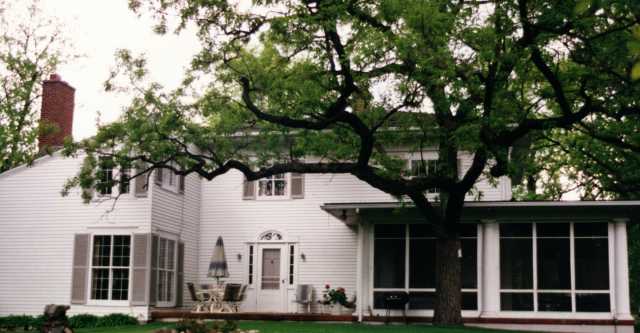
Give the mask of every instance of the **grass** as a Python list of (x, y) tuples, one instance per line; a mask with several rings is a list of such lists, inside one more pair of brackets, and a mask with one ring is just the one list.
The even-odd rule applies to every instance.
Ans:
[[(260, 331), (260, 333), (512, 333), (516, 331), (493, 330), (464, 327), (444, 328), (428, 326), (428, 325), (406, 325), (350, 324), (297, 322), (272, 322), (250, 321), (242, 321), (238, 323), (240, 329), (255, 329)], [(174, 326), (169, 323), (153, 323), (140, 326), (132, 326), (113, 328), (76, 329), (75, 333), (108, 333), (112, 332), (123, 333), (151, 333), (160, 328), (171, 328)]]

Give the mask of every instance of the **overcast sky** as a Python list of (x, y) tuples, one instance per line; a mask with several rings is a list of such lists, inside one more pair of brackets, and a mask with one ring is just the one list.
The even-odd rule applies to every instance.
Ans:
[(114, 53), (117, 49), (128, 48), (135, 54), (143, 52), (147, 55), (152, 79), (161, 83), (167, 87), (175, 87), (182, 78), (182, 74), (199, 45), (194, 33), (184, 33), (179, 36), (172, 34), (160, 36), (152, 32), (153, 22), (150, 18), (139, 18), (127, 8), (127, 0), (42, 0), (41, 5), (45, 15), (57, 17), (63, 24), (65, 32), (73, 45), (72, 53), (81, 54), (81, 58), (60, 67), (58, 71), (64, 80), (76, 88), (76, 104), (74, 118), (73, 135), (75, 139), (81, 139), (95, 134), (97, 116), (100, 111), (102, 123), (115, 120), (129, 100), (125, 96), (104, 92), (103, 84), (114, 64)]

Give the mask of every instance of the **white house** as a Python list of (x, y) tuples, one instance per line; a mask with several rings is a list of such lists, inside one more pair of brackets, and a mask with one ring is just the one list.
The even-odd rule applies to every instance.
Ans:
[[(241, 309), (246, 312), (298, 312), (294, 299), (296, 284), (313, 284), (315, 299), (319, 299), (325, 284), (345, 288), (350, 296), (358, 295), (355, 319), (365, 321), (384, 314), (383, 301), (386, 292), (405, 291), (410, 295), (408, 315), (427, 318), (433, 314), (434, 278), (434, 240), (428, 226), (411, 207), (403, 206), (394, 199), (349, 175), (284, 175), (246, 184), (240, 172), (229, 173), (210, 182), (193, 175), (182, 179), (166, 171), (152, 177), (149, 184), (141, 177), (129, 185), (104, 191), (91, 204), (83, 204), (77, 191), (64, 198), (60, 194), (64, 182), (77, 173), (83, 157), (65, 159), (57, 153), (39, 159), (30, 167), (22, 166), (0, 175), (0, 315), (40, 313), (47, 303), (71, 304), (71, 313), (127, 313), (147, 320), (154, 309), (187, 306), (190, 301), (184, 283), (213, 283), (206, 275), (212, 250), (218, 236), (223, 236), (230, 274), (226, 281), (249, 284), (248, 296)], [(477, 185), (482, 199), (469, 197), (463, 218), (466, 226), (462, 243), (463, 277), (463, 316), (470, 325), (565, 332), (633, 332), (633, 319), (630, 315), (626, 227), (638, 214), (640, 202), (630, 201), (594, 202), (512, 202), (510, 179), (502, 177), (496, 186), (483, 179)], [(56, 104), (42, 114), (65, 114), (62, 121), (72, 121), (73, 102)], [(45, 89), (72, 89), (55, 76), (45, 83)], [(462, 165), (468, 167), (471, 157), (462, 155)], [(262, 279), (266, 271), (278, 279)], [(120, 194), (116, 206), (108, 199)], [(426, 156), (436, 160), (435, 152), (426, 151)], [(110, 177), (120, 172), (105, 170)]]

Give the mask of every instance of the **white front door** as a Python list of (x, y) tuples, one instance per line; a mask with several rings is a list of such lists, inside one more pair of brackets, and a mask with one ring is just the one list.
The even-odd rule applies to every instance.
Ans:
[(259, 248), (258, 268), (257, 309), (260, 312), (284, 312), (286, 287), (286, 263), (284, 259), (285, 246), (281, 245), (260, 245)]

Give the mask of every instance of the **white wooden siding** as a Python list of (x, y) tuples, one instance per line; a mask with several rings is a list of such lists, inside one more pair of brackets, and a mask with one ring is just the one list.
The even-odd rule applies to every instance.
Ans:
[[(211, 252), (218, 236), (223, 236), (230, 272), (227, 282), (246, 283), (248, 261), (245, 243), (255, 241), (259, 234), (267, 230), (277, 230), (283, 233), (288, 241), (298, 243), (297, 256), (297, 284), (312, 284), (314, 288), (314, 300), (320, 299), (325, 284), (329, 284), (333, 287), (345, 287), (350, 298), (356, 290), (357, 242), (357, 231), (351, 228), (320, 209), (321, 204), (332, 202), (366, 202), (395, 201), (391, 196), (374, 188), (350, 175), (305, 175), (305, 199), (267, 200), (242, 200), (243, 176), (240, 172), (232, 171), (203, 185), (200, 230), (199, 283), (213, 283), (214, 280), (206, 277)], [(509, 180), (505, 177), (495, 188), (485, 179), (479, 181), (476, 188), (482, 192), (482, 200), (510, 200), (510, 184), (503, 184)], [(255, 290), (250, 289), (244, 310), (256, 311)], [(462, 161), (465, 169), (470, 165), (469, 155)], [(289, 311), (295, 311), (295, 304), (288, 304)], [(301, 260), (300, 253), (305, 253), (306, 261)], [(291, 301), (293, 291), (289, 290), (288, 297)], [(243, 254), (239, 261), (237, 254)]]
[(184, 194), (177, 193), (173, 191), (165, 189), (154, 183), (152, 186), (152, 196), (151, 225), (154, 232), (158, 231), (168, 233), (179, 236), (180, 241), (185, 242), (184, 267), (183, 303), (186, 307), (192, 302), (185, 284), (197, 280), (198, 237), (200, 220), (200, 204), (201, 188), (202, 182), (199, 176), (193, 174), (185, 177), (185, 189)]
[[(110, 212), (113, 201), (84, 205), (77, 189), (67, 197), (62, 197), (60, 193), (65, 180), (75, 175), (82, 162), (81, 158), (75, 159), (65, 159), (57, 155), (41, 158), (34, 166), (18, 168), (0, 176), (0, 315), (17, 314), (40, 314), (48, 303), (70, 304), (72, 253), (74, 234), (116, 229), (134, 232), (149, 232), (150, 208), (148, 198), (138, 198), (128, 195), (121, 196), (114, 211)], [(120, 312), (146, 315), (146, 307), (123, 307)], [(73, 305), (71, 313), (94, 312), (95, 308)]]

